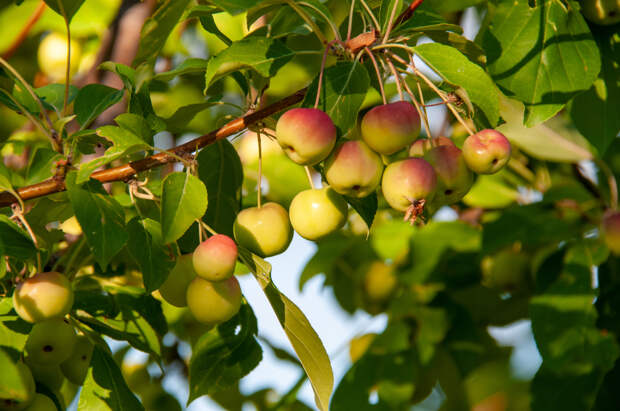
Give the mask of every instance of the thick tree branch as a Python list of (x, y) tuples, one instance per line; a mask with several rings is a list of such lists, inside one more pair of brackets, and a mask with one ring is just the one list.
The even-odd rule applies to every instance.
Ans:
[[(243, 130), (280, 111), (301, 101), (307, 92), (305, 88), (264, 108), (231, 121), (219, 128), (211, 132), (170, 150), (176, 157), (162, 152), (137, 161), (93, 173), (91, 177), (105, 183), (116, 181), (124, 181), (143, 171), (169, 163), (177, 162), (178, 158)], [(22, 200), (29, 200), (65, 190), (64, 178), (52, 178), (43, 182), (29, 186), (20, 188), (16, 190)], [(0, 197), (0, 207), (4, 207), (18, 201), (13, 195), (8, 192), (1, 192)]]

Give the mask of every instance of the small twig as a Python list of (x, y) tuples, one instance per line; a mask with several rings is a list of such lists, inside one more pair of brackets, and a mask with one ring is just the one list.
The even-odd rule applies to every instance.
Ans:
[(352, 0), (348, 18), (348, 24), (346, 40), (348, 42), (351, 38), (352, 28), (353, 18), (355, 6), (355, 1), (357, 0)]
[(70, 23), (64, 7), (63, 1), (57, 0), (57, 3), (63, 17), (65, 24), (67, 35), (67, 50), (66, 61), (65, 84), (64, 94), (63, 111), (62, 109), (63, 117), (67, 115), (68, 100), (69, 94), (70, 83), (71, 61), (71, 38)]
[(26, 229), (28, 233), (32, 240), (37, 252), (37, 272), (41, 272), (42, 268), (41, 256), (38, 243), (36, 236), (33, 231), (27, 220), (23, 214), (23, 210), (19, 204), (14, 204), (12, 208), (13, 216), (17, 218)]
[(380, 90), (382, 98), (384, 104), (387, 104), (387, 100), (384, 89), (382, 79), (377, 62), (372, 52), (368, 47), (364, 47), (364, 50), (367, 54), (371, 60), (374, 67), (379, 85)]
[(314, 33), (322, 44), (327, 44), (327, 39), (318, 26), (311, 18), (297, 3), (292, 0), (286, 0), (286, 3), (308, 24)]
[(258, 169), (257, 190), (257, 207), (260, 208), (262, 207), (262, 147), (260, 130), (256, 132), (257, 137), (258, 151)]
[(320, 71), (317, 87), (317, 91), (314, 106), (315, 110), (318, 107), (320, 98), (321, 88), (322, 86), (325, 67), (327, 57), (329, 50), (333, 44), (334, 42), (333, 40), (326, 45), (325, 50), (323, 54)]
[(399, 1), (395, 1), (392, 9), (390, 15), (386, 28), (386, 30), (383, 38), (382, 43), (386, 43), (388, 39), (392, 29), (394, 21), (394, 18), (396, 14), (397, 9), (400, 3)]
[(218, 234), (217, 231), (216, 231), (205, 222), (201, 219), (198, 219), (199, 224), (208, 232), (213, 235), (217, 235)]
[(21, 45), (26, 39), (30, 31), (40, 18), (45, 10), (46, 6), (45, 2), (42, 0), (40, 0), (39, 4), (28, 20), (24, 25), (16, 38), (2, 56), (2, 58), (7, 59), (11, 58)]
[(308, 166), (304, 166), (306, 173), (311, 189), (315, 189), (315, 187), (313, 179), (311, 173), (310, 167)]
[(400, 24), (412, 17), (416, 9), (422, 4), (423, 0), (414, 0), (406, 10), (401, 13), (395, 21), (395, 26)]
[(318, 8), (312, 4), (304, 1), (299, 1), (298, 4), (311, 8), (317, 13), (321, 15), (325, 21), (330, 27), (334, 35), (334, 39), (338, 41), (341, 41), (340, 33), (339, 33), (338, 29), (332, 21)]
[(369, 6), (368, 5), (365, 0), (360, 0), (360, 2), (368, 14), (372, 21), (374, 25), (377, 32), (381, 32), (381, 27), (376, 17)]
[(385, 59), (385, 60), (392, 73), (395, 80), (396, 85), (400, 100), (404, 100), (404, 97), (401, 82), (400, 76), (396, 70), (390, 58), (386, 54)]
[(407, 93), (411, 99), (419, 115), (422, 119), (426, 130), (426, 134), (430, 140), (432, 137), (431, 130), (429, 125), (429, 121), (427, 115), (426, 110), (424, 110), (417, 100), (414, 94), (407, 83), (406, 78), (403, 82), (404, 87)]

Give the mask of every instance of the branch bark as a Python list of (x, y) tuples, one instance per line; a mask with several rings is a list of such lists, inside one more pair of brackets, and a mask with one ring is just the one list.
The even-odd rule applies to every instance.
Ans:
[[(178, 158), (218, 141), (243, 130), (280, 111), (302, 101), (308, 89), (304, 88), (291, 95), (264, 108), (231, 121), (219, 128), (177, 147), (171, 150), (177, 157), (162, 152), (137, 161), (93, 173), (91, 177), (103, 183), (118, 181), (126, 181), (140, 172), (169, 163), (177, 162)], [(66, 190), (64, 179), (54, 177), (43, 182), (29, 186), (23, 187), (16, 190), (22, 200), (29, 200)], [(8, 192), (1, 192), (0, 197), (0, 207), (5, 207), (17, 201), (15, 197)]]

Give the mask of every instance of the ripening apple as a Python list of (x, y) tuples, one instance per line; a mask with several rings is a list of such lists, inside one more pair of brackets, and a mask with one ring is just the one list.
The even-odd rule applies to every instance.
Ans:
[(384, 165), (380, 156), (375, 152), (362, 140), (350, 140), (339, 145), (326, 160), (324, 170), (325, 177), (330, 186), (337, 192), (343, 195), (358, 198), (365, 197), (374, 192), (380, 183)]
[(363, 335), (354, 337), (351, 341), (349, 347), (349, 355), (352, 363), (354, 363), (362, 357), (366, 352), (375, 338), (377, 337), (377, 333), (368, 333)]
[[(39, 45), (37, 57), (40, 70), (53, 82), (64, 82), (66, 75), (67, 53), (67, 36), (54, 32), (45, 36)], [(71, 58), (70, 56), (71, 68), (70, 75), (73, 76), (77, 71), (81, 57), (81, 48), (78, 42), (71, 40), (70, 44), (71, 48)]]
[(217, 234), (212, 236), (197, 246), (193, 254), (192, 258), (194, 269), (197, 275), (210, 281), (222, 281), (232, 276), (235, 268), (238, 252), (235, 242), (228, 236), (221, 234)]
[(361, 122), (361, 134), (364, 141), (375, 151), (381, 154), (388, 155), (392, 154), (404, 148), (409, 145), (418, 137), (420, 130), (420, 118), (418, 113), (414, 106), (410, 103), (405, 101), (400, 101), (374, 107), (365, 114)]
[(620, 0), (581, 0), (581, 9), (585, 17), (592, 22), (599, 25), (611, 25), (620, 21)]
[(439, 205), (447, 205), (455, 203), (465, 196), (473, 184), (473, 175), (467, 166), (463, 157), (461, 150), (454, 146), (439, 146), (430, 150), (424, 157), (433, 167), (437, 175), (437, 189), (434, 202)]
[(620, 255), (620, 212), (614, 211), (616, 212), (607, 212), (604, 216), (602, 222), (601, 228), (604, 240), (607, 246), (612, 253), (616, 255)]
[(35, 323), (53, 318), (61, 318), (69, 312), (73, 304), (73, 291), (70, 283), (66, 276), (56, 272), (46, 272), (37, 274), (18, 284), (13, 295), (13, 306), (18, 315), (27, 322)]
[(196, 271), (194, 271), (193, 254), (185, 254), (178, 257), (176, 262), (170, 273), (164, 282), (159, 288), (159, 292), (164, 300), (176, 307), (187, 307), (187, 301), (186, 297), (188, 284), (196, 277)]
[(269, 202), (259, 207), (252, 207), (242, 210), (236, 217), (233, 228), (235, 240), (240, 245), (246, 248), (252, 252), (262, 257), (267, 257), (282, 253), (287, 249), (292, 239), (293, 233), (287, 211), (280, 205), (273, 202)]
[(217, 282), (212, 282), (197, 276), (190, 284), (187, 290), (188, 309), (199, 322), (209, 325), (215, 325), (226, 321), (232, 318), (240, 309), (242, 296), (239, 284), (237, 278), (233, 276), (223, 281)]
[[(25, 395), (23, 398), (16, 398), (11, 394), (10, 390), (0, 390), (0, 410), (22, 410), (28, 406), (33, 400), (35, 396), (35, 382), (29, 367), (21, 361), (19, 361), (15, 364), (18, 374), (19, 382), (13, 382), (18, 386), (23, 387)], [(0, 372), (7, 372), (4, 370), (0, 370)]]
[(432, 166), (425, 160), (421, 158), (409, 158), (409, 159), (398, 161), (387, 166), (382, 178), (382, 191), (385, 198), (389, 205), (396, 210), (405, 211), (414, 201), (424, 199), (429, 201), (433, 198), (437, 185), (437, 176)]
[(37, 323), (33, 326), (26, 341), (25, 350), (33, 363), (44, 365), (58, 365), (70, 357), (76, 341), (76, 334), (74, 329), (66, 319), (59, 319), (57, 318)]
[(329, 116), (321, 110), (314, 108), (295, 108), (289, 110), (280, 117), (276, 126), (276, 136), (280, 145), (289, 158), (295, 162), (302, 165), (314, 165), (326, 158), (332, 150), (335, 144), (337, 135), (336, 127)]
[(326, 236), (338, 230), (343, 227), (346, 221), (348, 211), (348, 207), (347, 203), (341, 195), (336, 192), (331, 187), (327, 186), (320, 189), (311, 189), (300, 192), (293, 199), (289, 208), (289, 212), (291, 223), (296, 232), (308, 240), (316, 240)]
[(433, 148), (437, 146), (443, 146), (447, 145), (451, 146), (455, 146), (452, 140), (447, 137), (441, 136), (436, 138), (428, 139), (419, 139), (414, 142), (409, 149), (409, 157), (422, 157), (429, 151)]
[(85, 335), (78, 335), (72, 352), (68, 358), (60, 364), (60, 368), (65, 377), (74, 384), (82, 385), (85, 379), (90, 366), (91, 360), (93, 354), (94, 346)]
[(394, 267), (385, 263), (382, 261), (374, 261), (367, 267), (364, 278), (364, 289), (369, 301), (377, 303), (386, 301), (392, 294), (396, 288), (398, 280), (394, 272)]
[(473, 171), (480, 174), (494, 174), (506, 165), (511, 155), (511, 146), (509, 140), (501, 133), (492, 129), (484, 129), (468, 137), (464, 142), (462, 150), (463, 157), (468, 167)]
[(28, 411), (57, 411), (58, 409), (56, 405), (53, 400), (49, 397), (45, 395), (37, 392), (34, 396), (33, 401), (23, 410)]

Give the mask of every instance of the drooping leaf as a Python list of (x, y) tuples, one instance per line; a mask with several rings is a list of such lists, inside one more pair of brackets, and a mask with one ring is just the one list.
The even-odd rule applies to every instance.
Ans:
[(30, 237), (25, 230), (23, 230), (14, 222), (8, 217), (4, 215), (0, 215), (0, 255), (13, 257), (24, 260), (32, 257), (36, 254), (36, 249)]
[(172, 70), (156, 74), (153, 78), (155, 80), (165, 81), (169, 81), (178, 76), (186, 74), (191, 74), (204, 73), (206, 70), (208, 62), (207, 60), (198, 58), (189, 58), (174, 68)]
[(31, 398), (33, 389), (32, 380), (28, 381), (28, 375), (23, 372), (28, 371), (24, 364), (18, 365), (16, 359), (12, 358), (3, 347), (0, 347), (0, 369), (2, 369), (2, 373), (0, 373), (0, 399), (8, 399), (21, 402), (24, 402)]
[(241, 189), (243, 181), (243, 170), (238, 153), (229, 141), (223, 139), (202, 149), (196, 157), (198, 164), (198, 175), (207, 188), (208, 198), (208, 205), (204, 220), (217, 232), (231, 236), (233, 224), (240, 207), (241, 195)]
[(493, 14), (488, 28), (482, 35), (481, 39), (488, 58), (488, 69), (495, 82), (509, 94), (526, 104), (525, 124), (530, 127), (545, 121), (554, 115), (573, 97), (578, 93), (589, 89), (600, 71), (600, 54), (584, 19), (573, 2), (566, 3), (553, 0), (544, 0), (535, 2), (535, 7), (530, 6), (531, 2), (500, 2)]
[(77, 116), (77, 122), (81, 125), (81, 129), (85, 129), (93, 121), (104, 111), (109, 107), (118, 102), (123, 97), (124, 91), (100, 84), (90, 84), (83, 87), (78, 93), (75, 99), (74, 109)]
[(344, 197), (347, 202), (362, 218), (366, 224), (369, 229), (372, 225), (378, 206), (378, 200), (376, 192), (375, 192), (363, 198), (358, 198), (350, 197), (346, 196)]
[(23, 203), (21, 199), (15, 190), (11, 181), (11, 174), (4, 164), (5, 163), (0, 163), (0, 192), (7, 191), (13, 195), (19, 201), (23, 210)]
[(251, 37), (236, 42), (209, 60), (205, 76), (205, 94), (213, 82), (225, 75), (239, 70), (245, 68), (249, 68), (254, 70), (264, 77), (268, 78), (273, 76), (280, 68), (294, 57), (295, 53), (288, 48), (283, 42), (267, 38)]
[(77, 173), (73, 171), (67, 174), (65, 181), (69, 199), (79, 223), (96, 260), (103, 269), (109, 262), (122, 248), (127, 240), (128, 235), (125, 229), (125, 218), (123, 208), (104, 189), (100, 182), (92, 179), (82, 184), (76, 183)]
[(86, 0), (45, 0), (46, 5), (64, 18), (71, 22), (73, 17), (85, 1)]
[(188, 173), (175, 172), (170, 174), (164, 179), (163, 183), (161, 205), (161, 215), (162, 235), (164, 243), (169, 243), (175, 241), (180, 238), (196, 219), (202, 218), (207, 208), (208, 200), (207, 191), (203, 182), (196, 177)]
[(138, 399), (128, 387), (118, 366), (110, 354), (99, 346), (95, 346), (89, 370), (80, 394), (78, 409), (119, 411), (144, 410), (144, 408)]
[[(0, 318), (0, 346), (6, 350), (9, 354), (12, 353), (19, 355), (24, 349), (27, 339), (32, 327), (32, 324), (26, 322), (16, 315), (2, 315)], [(4, 301), (11, 303), (9, 307), (13, 308), (11, 298), (6, 298)]]
[(193, 347), (189, 368), (189, 380), (190, 392), (188, 404), (200, 396), (212, 394), (225, 388), (236, 382), (256, 367), (262, 358), (262, 350), (256, 339), (257, 329), (256, 319), (252, 310), (249, 305), (243, 304), (238, 314), (230, 320), (214, 328), (203, 335)]
[[(325, 70), (321, 90), (321, 94), (318, 107), (328, 114), (336, 126), (340, 135), (346, 134), (355, 124), (358, 114), (367, 92), (370, 82), (367, 71), (360, 62), (341, 62)], [(306, 107), (313, 107), (316, 97), (318, 81), (318, 76), (310, 86), (302, 105)]]
[(215, 0), (210, 1), (217, 6), (233, 15), (241, 13), (259, 4), (261, 0)]

